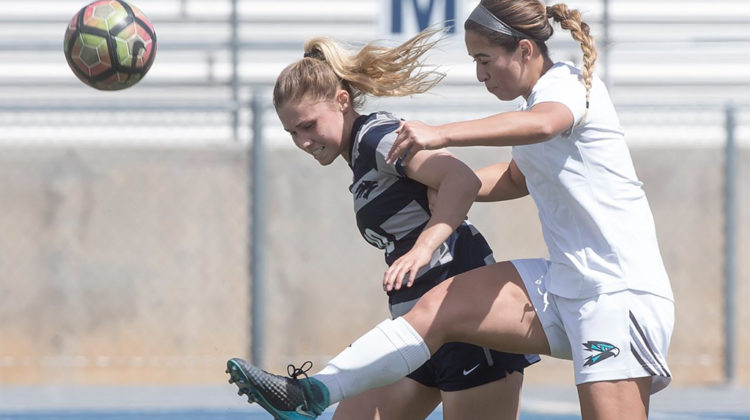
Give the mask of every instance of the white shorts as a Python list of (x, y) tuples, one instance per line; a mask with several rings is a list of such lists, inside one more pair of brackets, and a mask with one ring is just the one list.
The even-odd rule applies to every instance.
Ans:
[(553, 358), (573, 359), (576, 384), (652, 376), (651, 394), (663, 389), (671, 382), (671, 374), (665, 361), (674, 323), (674, 303), (670, 300), (650, 293), (631, 290), (626, 290), (579, 299), (567, 299), (547, 292), (549, 261), (542, 259), (526, 259), (512, 261), (524, 282), (529, 295), (545, 331)]

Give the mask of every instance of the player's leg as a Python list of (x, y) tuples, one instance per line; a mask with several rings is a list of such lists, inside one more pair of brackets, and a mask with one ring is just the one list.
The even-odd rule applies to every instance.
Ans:
[(505, 353), (465, 343), (450, 342), (444, 345), (432, 356), (429, 363), (432, 368), (435, 383), (441, 391), (444, 418), (450, 420), (470, 419), (485, 420), (512, 420), (517, 418), (519, 409), (524, 370), (541, 359), (537, 355), (528, 355)]
[(552, 303), (560, 315), (571, 345), (573, 362), (583, 420), (624, 419), (646, 419), (648, 415), (650, 394), (664, 388), (672, 380), (666, 361), (667, 352), (673, 325), (674, 309), (671, 300), (646, 293), (627, 290), (574, 300), (555, 297)]
[(453, 341), (470, 343), (504, 352), (523, 353), (549, 354), (550, 350), (546, 335), (520, 274), (512, 262), (502, 262), (475, 269), (447, 280), (427, 292), (404, 318), (422, 338), (429, 349), (434, 352), (444, 343)]
[(428, 416), (440, 402), (440, 392), (437, 388), (426, 386), (409, 378), (404, 378), (392, 384), (369, 390), (339, 402), (332, 420), (422, 420)]
[[(443, 281), (421, 297), (413, 309), (403, 317), (384, 321), (358, 339), (328, 363), (326, 367), (311, 378), (324, 384), (332, 403), (372, 388), (389, 384), (412, 372), (425, 362), (446, 342), (464, 342), (508, 352), (523, 354), (531, 353), (548, 354), (550, 350), (545, 331), (534, 307), (542, 304), (536, 299), (533, 305), (514, 263), (506, 262), (478, 268)], [(542, 260), (530, 260), (539, 262), (535, 271), (540, 278), (546, 274), (548, 265)]]
[(613, 381), (605, 381), (585, 383), (578, 385), (578, 392), (580, 401), (582, 420), (644, 420), (648, 418), (649, 401), (652, 381), (651, 377), (638, 378)]
[(502, 379), (465, 390), (448, 392), (442, 392), (443, 410), (443, 417), (447, 420), (475, 419), (480, 420), (517, 420), (520, 413), (520, 403), (523, 374), (519, 372), (512, 372)]
[[(443, 343), (450, 341), (466, 342), (515, 353), (549, 354), (550, 348), (542, 324), (534, 308), (540, 305), (540, 298), (536, 293), (526, 294), (526, 287), (513, 263), (505, 262), (472, 270), (442, 282), (420, 298), (415, 308), (403, 317), (383, 322), (362, 336), (329, 362), (323, 370), (307, 379), (295, 381), (265, 372), (243, 361), (234, 359), (229, 362), (228, 370), (242, 391), (249, 392), (256, 401), (279, 419), (295, 418), (293, 411), (302, 407), (307, 414), (319, 414), (328, 405), (373, 388), (393, 383), (424, 364)], [(524, 278), (531, 285), (535, 277), (541, 278), (546, 274), (547, 266), (543, 260), (532, 260), (537, 262), (527, 269)], [(545, 327), (551, 327), (546, 320)], [(534, 296), (534, 304), (529, 296)], [(278, 391), (283, 388), (282, 396)]]

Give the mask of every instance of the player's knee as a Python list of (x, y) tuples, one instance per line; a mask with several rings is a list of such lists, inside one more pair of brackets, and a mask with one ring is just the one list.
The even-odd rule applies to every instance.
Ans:
[(440, 316), (446, 309), (444, 303), (445, 294), (443, 284), (441, 284), (422, 296), (412, 310), (404, 316), (415, 329), (422, 335), (426, 342), (433, 344), (441, 344), (445, 342), (455, 328), (452, 322), (445, 322), (450, 321), (450, 317)]

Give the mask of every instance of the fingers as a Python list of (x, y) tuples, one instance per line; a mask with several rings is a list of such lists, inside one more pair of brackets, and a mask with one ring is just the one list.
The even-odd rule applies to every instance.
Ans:
[(404, 155), (409, 150), (411, 141), (404, 131), (399, 131), (396, 139), (391, 149), (388, 154), (386, 161), (388, 164), (392, 164)]
[(395, 268), (394, 267), (395, 264), (389, 267), (384, 274), (382, 286), (383, 286), (383, 290), (387, 292), (391, 290), (392, 290), (393, 286), (392, 277), (392, 272)]
[(401, 287), (401, 282), (402, 284), (400, 273), (402, 270), (401, 264), (394, 263), (386, 272), (384, 276), (383, 283), (383, 290), (387, 292), (394, 290), (399, 290)]
[(411, 287), (413, 284), (416, 278), (418, 271), (419, 270), (415, 268), (411, 269), (408, 274), (409, 274), (409, 279), (406, 285), (407, 287)]
[(404, 285), (403, 280), (408, 278), (406, 285), (407, 287), (411, 286), (416, 278), (417, 270), (414, 266), (414, 263), (410, 261), (402, 261), (398, 260), (393, 263), (385, 273), (383, 280), (383, 290), (387, 292), (394, 290), (399, 290)]
[(411, 152), (416, 149), (412, 146), (410, 145), (404, 152), (400, 157), (402, 158), (401, 164), (402, 166), (406, 166), (411, 160), (414, 155), (415, 154)]
[(411, 159), (416, 151), (427, 148), (419, 142), (417, 134), (414, 130), (416, 127), (408, 125), (408, 122), (402, 122), (398, 130), (396, 130), (397, 136), (387, 156), (386, 161), (389, 164), (394, 164), (398, 159), (402, 159), (402, 165), (407, 164)]
[(386, 157), (386, 163), (391, 164), (395, 161), (394, 156), (398, 156), (398, 152), (401, 142), (403, 142), (404, 138), (402, 134), (405, 122), (403, 121), (399, 124), (399, 128), (395, 132), (397, 136), (393, 144)]
[(414, 154), (412, 151), (414, 149), (413, 140), (404, 140), (401, 144), (392, 148), (386, 160), (386, 163), (393, 164), (400, 159), (402, 159), (401, 164), (402, 166), (407, 164), (412, 158)]
[(419, 274), (420, 269), (428, 264), (434, 250), (429, 250), (423, 247), (416, 246), (411, 251), (403, 255), (391, 264), (389, 268), (385, 271), (383, 279), (383, 290), (387, 292), (401, 289), (404, 285), (411, 288)]

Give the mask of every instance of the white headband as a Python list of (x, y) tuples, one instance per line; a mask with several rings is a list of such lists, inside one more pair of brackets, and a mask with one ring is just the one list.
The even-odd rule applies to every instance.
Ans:
[(527, 39), (534, 39), (513, 28), (498, 18), (482, 5), (480, 3), (472, 12), (469, 16), (468, 19), (493, 31), (518, 38)]

